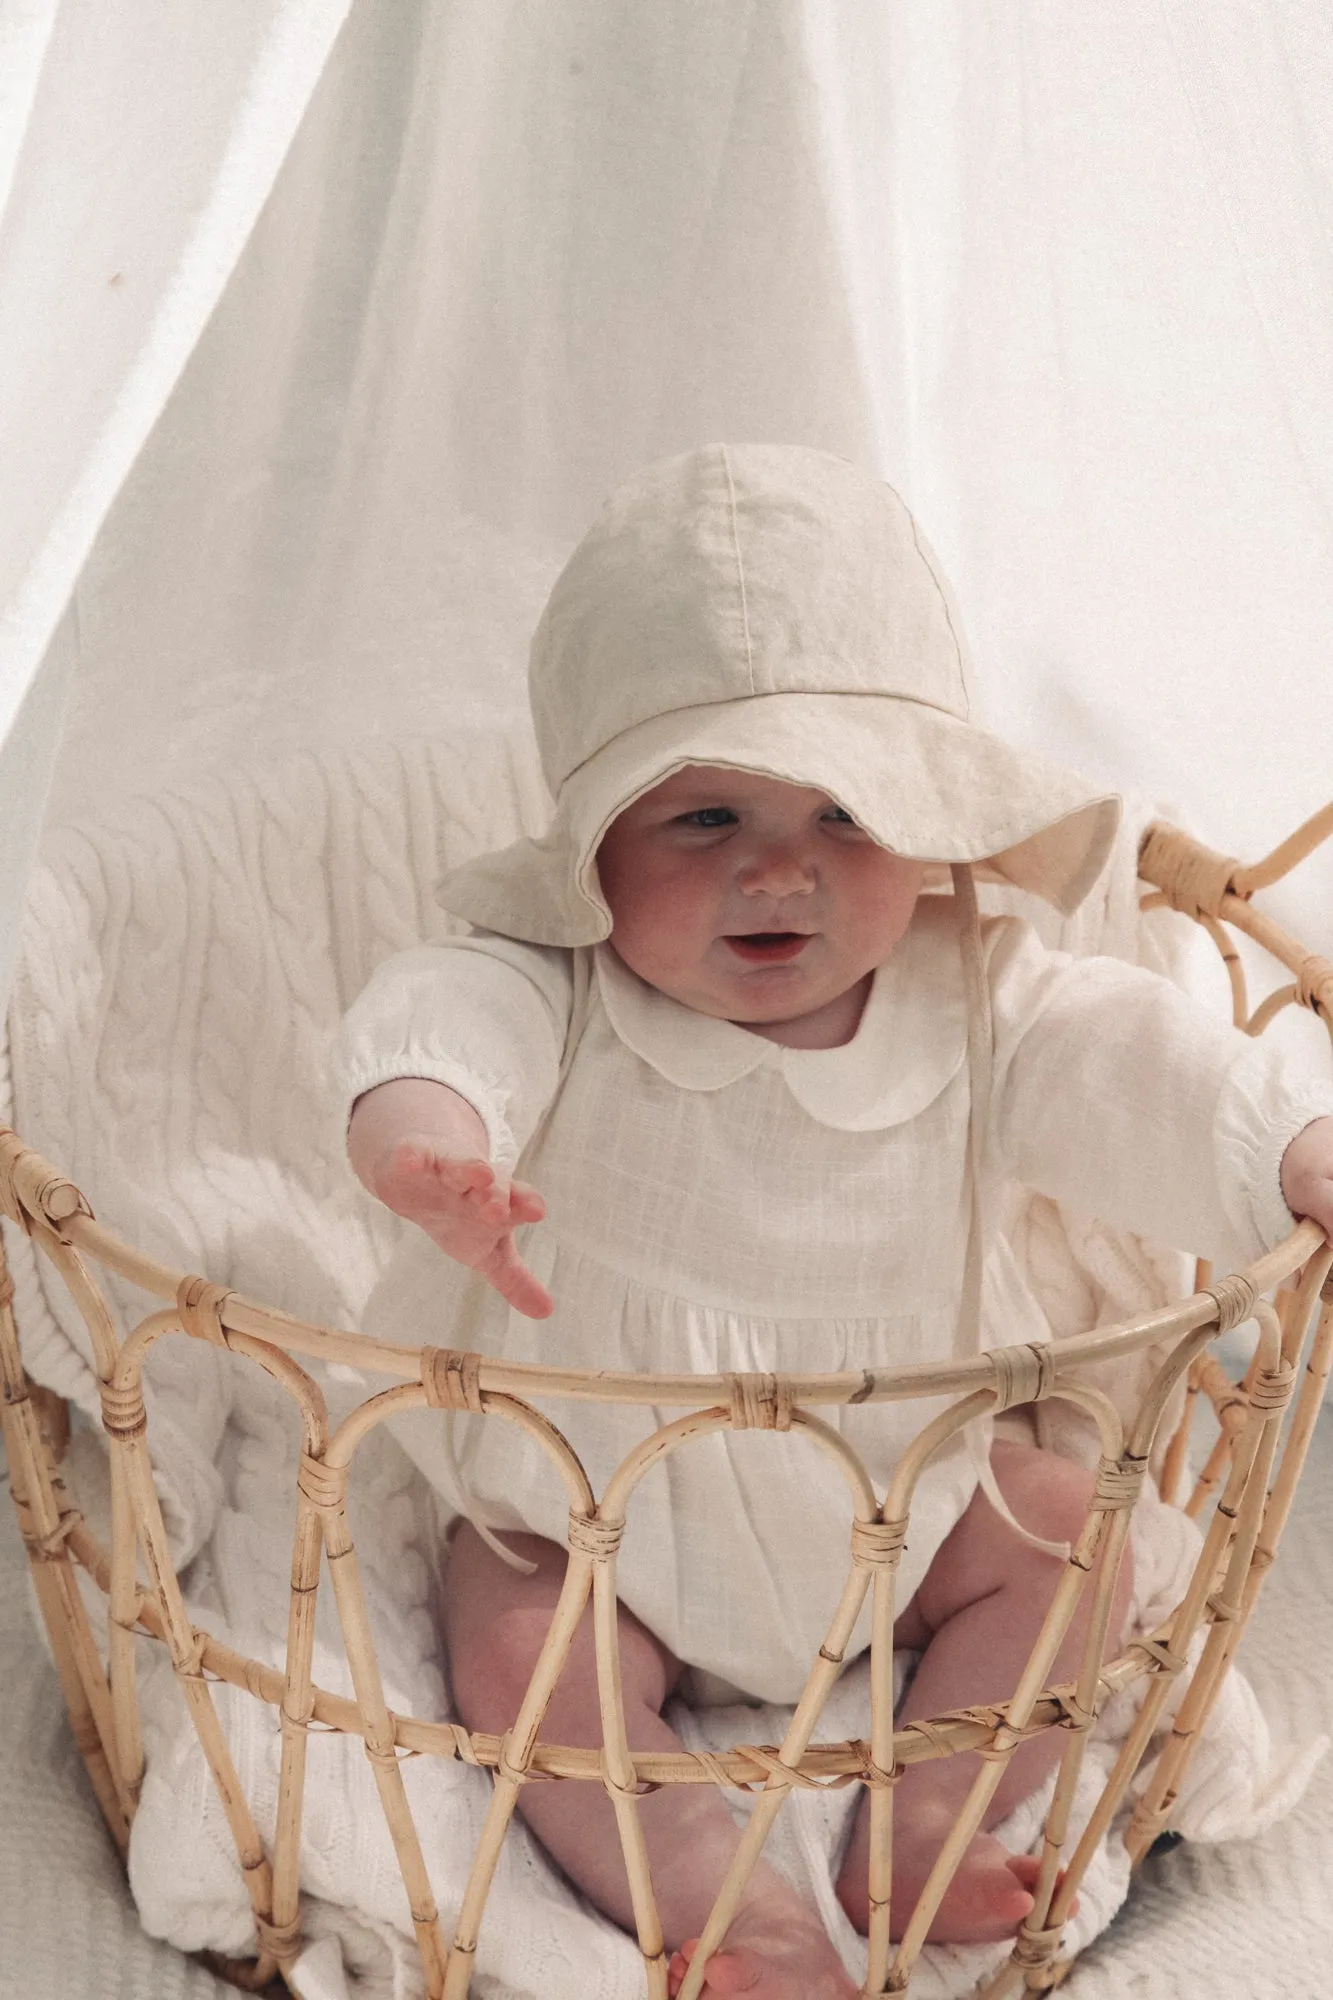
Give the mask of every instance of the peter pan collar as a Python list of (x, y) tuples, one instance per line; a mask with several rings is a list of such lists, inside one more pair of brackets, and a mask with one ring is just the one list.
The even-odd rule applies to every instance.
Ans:
[(925, 897), (888, 962), (878, 969), (855, 1037), (841, 1047), (823, 1050), (788, 1049), (733, 1023), (696, 1013), (637, 978), (607, 944), (594, 948), (601, 1003), (617, 1037), (669, 1082), (686, 1090), (717, 1091), (762, 1067), (778, 1069), (799, 1105), (820, 1124), (849, 1131), (879, 1130), (907, 1121), (936, 1099), (962, 1066), (967, 1051), (967, 1013), (956, 918), (951, 898)]

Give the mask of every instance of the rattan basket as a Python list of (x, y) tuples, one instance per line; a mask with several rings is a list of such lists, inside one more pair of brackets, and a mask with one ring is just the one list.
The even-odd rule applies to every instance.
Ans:
[[(1247, 1270), (1214, 1282), (1203, 1266), (1195, 1295), (1130, 1323), (944, 1366), (804, 1376), (583, 1374), (438, 1349), (388, 1345), (288, 1316), (142, 1255), (99, 1225), (81, 1191), (10, 1132), (0, 1130), (0, 1207), (52, 1262), (71, 1292), (93, 1343), (111, 1460), (111, 1547), (93, 1536), (62, 1474), (63, 1406), (25, 1378), (9, 1281), (0, 1251), (0, 1361), (12, 1492), (73, 1729), (113, 1838), (124, 1853), (144, 1769), (135, 1662), (136, 1634), (166, 1645), (233, 1834), (254, 1911), (258, 1958), (218, 1968), (252, 1991), (291, 1967), (301, 1950), (300, 1862), (307, 1732), (312, 1723), (363, 1738), (407, 1891), (430, 2000), (467, 1995), (486, 1897), (522, 1783), (531, 1775), (606, 1788), (626, 1857), (649, 2000), (666, 1995), (668, 1969), (636, 1803), (645, 1788), (696, 1782), (751, 1786), (759, 1796), (682, 1994), (692, 2000), (774, 1820), (794, 1786), (856, 1784), (871, 1791), (869, 1995), (907, 1992), (935, 1910), (1016, 1746), (1040, 1730), (1067, 1732), (1045, 1831), (1036, 1905), (1005, 1964), (981, 1988), (987, 2000), (1052, 1988), (1069, 1968), (1060, 1937), (1089, 1860), (1121, 1809), (1175, 1684), (1188, 1683), (1124, 1837), (1135, 1862), (1168, 1824), (1185, 1766), (1229, 1668), (1287, 1521), (1333, 1356), (1332, 1252), (1311, 1223)], [(848, 1490), (849, 1555), (843, 1594), (784, 1741), (716, 1755), (637, 1753), (626, 1739), (616, 1659), (616, 1561), (632, 1489), (651, 1464), (726, 1426), (799, 1431), (836, 1461)], [(426, 1406), (469, 1410), (518, 1426), (551, 1461), (569, 1494), (568, 1562), (562, 1593), (519, 1714), (503, 1739), (394, 1713), (387, 1707), (347, 1516), (348, 1475), (363, 1438), (394, 1412)], [(1047, 1398), (1076, 1404), (1098, 1429), (1101, 1456), (1092, 1503), (1022, 1677), (1009, 1700), (894, 1730), (895, 1573), (921, 1468), (974, 1415)], [(188, 1620), (155, 1489), (141, 1378), (152, 1344), (179, 1333), (223, 1346), (267, 1372), (292, 1398), (303, 1426), (286, 1661), (281, 1671), (243, 1656)], [(1227, 963), (1237, 1026), (1256, 1034), (1289, 1002), (1311, 1007), (1333, 1034), (1333, 964), (1309, 953), (1250, 901), (1333, 832), (1332, 806), (1249, 869), (1156, 824), (1140, 854), (1149, 907), (1168, 903), (1206, 928)], [(1165, 1496), (1207, 1520), (1203, 1551), (1185, 1596), (1161, 1628), (1105, 1661), (1115, 1570), (1153, 1447), (1184, 1383), (1187, 1409), (1159, 1459)], [(399, 1766), (404, 1753), (461, 1759), (495, 1772), (491, 1804), (451, 1942), (445, 1939)], [(911, 1762), (980, 1750), (979, 1773), (900, 1940), (889, 1940), (895, 1778)], [(597, 1496), (570, 1445), (533, 1402), (550, 1395), (679, 1407), (683, 1414), (646, 1438)], [(282, 1742), (276, 1832), (266, 1850), (234, 1770), (210, 1688), (220, 1679), (278, 1710)], [(924, 1426), (881, 1497), (846, 1442), (817, 1416), (820, 1406), (947, 1396), (954, 1404)], [(542, 1742), (542, 1716), (590, 1594), (606, 1728), (601, 1751)], [(1087, 1733), (1108, 1697), (1144, 1681), (1143, 1704), (1088, 1823), (1068, 1853), (1066, 1836)], [(862, 1742), (816, 1742), (819, 1717), (868, 1592), (872, 1597), (870, 1738)], [(320, 1554), (325, 1554), (356, 1698), (338, 1697), (311, 1682)], [(321, 1390), (297, 1356), (362, 1366), (402, 1379), (331, 1429)], [(1080, 1370), (1166, 1343), (1167, 1357), (1128, 1423)], [(1240, 959), (1226, 926), (1245, 933), (1294, 975), (1251, 1013)], [(167, 1303), (122, 1337), (97, 1280), (100, 1265)], [(1081, 1668), (1071, 1685), (1047, 1685), (1052, 1664), (1086, 1589), (1094, 1595)], [(1207, 1348), (1222, 1331), (1255, 1320), (1259, 1339), (1243, 1382), (1234, 1384)], [(1201, 1394), (1217, 1414), (1218, 1438), (1197, 1481), (1186, 1490), (1190, 1418)], [(108, 1597), (107, 1658), (97, 1646), (75, 1573), (82, 1569)]]

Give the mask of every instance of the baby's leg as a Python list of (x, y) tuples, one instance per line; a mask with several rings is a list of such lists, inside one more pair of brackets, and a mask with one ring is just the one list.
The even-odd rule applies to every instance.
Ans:
[[(899, 1644), (924, 1650), (898, 1719), (900, 1725), (963, 1706), (1005, 1699), (1012, 1694), (1050, 1604), (1063, 1564), (1015, 1536), (978, 1489), (894, 1629)], [(894, 1794), (893, 1932), (900, 1935), (936, 1855), (980, 1767), (979, 1757), (970, 1752), (908, 1767)], [(1036, 1859), (1013, 1857), (984, 1830), (973, 1841), (928, 1933), (936, 1941), (980, 1940), (1008, 1936), (1033, 1907), (1028, 1890), (1038, 1872)], [(1083, 1526), (1093, 1486), (1092, 1475), (1064, 1458), (1022, 1444), (1000, 1442), (991, 1459), (1000, 1490), (1017, 1520), (1045, 1540), (1074, 1542)], [(1052, 1730), (1020, 1746), (1011, 1757), (983, 1821), (983, 1830), (996, 1825), (1041, 1783), (1065, 1749), (1064, 1733)], [(868, 1816), (863, 1808), (839, 1882), (839, 1896), (858, 1929), (868, 1925)], [(1074, 1678), (1088, 1627), (1095, 1570), (1048, 1678), (1055, 1682)], [(1112, 1654), (1122, 1642), (1132, 1586), (1128, 1548), (1120, 1568), (1108, 1639)]]
[[(455, 1536), (442, 1596), (442, 1617), (454, 1696), (461, 1719), (474, 1731), (501, 1733), (513, 1723), (547, 1630), (564, 1576), (565, 1551), (538, 1537), (512, 1536), (514, 1550), (538, 1565), (532, 1576), (522, 1576), (501, 1562), (466, 1523)], [(761, 1861), (753, 1873), (726, 1948), (711, 1959), (706, 1994), (746, 1993), (753, 2000), (854, 2000), (855, 1993), (814, 1910)], [(711, 1785), (672, 1785), (642, 1799), (639, 1807), (667, 1949), (677, 1951), (699, 1935), (741, 1837), (726, 1807)], [(518, 1794), (520, 1811), (556, 1861), (598, 1908), (633, 1932), (632, 1903), (612, 1805), (600, 1786), (584, 1780), (527, 1783)], [(682, 1747), (659, 1713), (678, 1676), (678, 1662), (640, 1622), (622, 1608), (619, 1618), (622, 1688), (629, 1746), (636, 1751)], [(603, 1742), (590, 1611), (585, 1613), (541, 1728), (545, 1739), (581, 1747)]]

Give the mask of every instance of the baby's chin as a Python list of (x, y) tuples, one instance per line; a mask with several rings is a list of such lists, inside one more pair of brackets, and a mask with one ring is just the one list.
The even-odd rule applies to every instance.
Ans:
[(793, 1021), (830, 1002), (841, 989), (838, 982), (815, 976), (812, 969), (793, 962), (749, 962), (737, 958), (733, 967), (726, 966), (687, 985), (684, 981), (675, 997), (693, 1009), (749, 1027)]
[[(826, 1010), (834, 1009), (870, 977), (863, 967), (832, 965), (827, 943), (818, 932), (794, 955), (779, 946), (775, 952), (735, 950), (727, 937), (719, 937), (701, 959), (687, 966), (664, 966), (655, 954), (623, 949), (613, 935), (611, 943), (624, 964), (644, 982), (690, 1011), (786, 1042), (791, 1029), (793, 1045), (803, 1038), (799, 1025), (807, 1022), (816, 1034)], [(840, 1020), (832, 1025), (831, 1045), (848, 1038), (855, 1025)]]
[(870, 988), (871, 973), (862, 972), (843, 979), (777, 979), (768, 968), (758, 978), (752, 972), (738, 982), (728, 981), (724, 994), (710, 995), (705, 1006), (693, 1003), (695, 1010), (728, 1020), (735, 1025), (789, 1047), (813, 1049), (838, 1047), (855, 1036)]

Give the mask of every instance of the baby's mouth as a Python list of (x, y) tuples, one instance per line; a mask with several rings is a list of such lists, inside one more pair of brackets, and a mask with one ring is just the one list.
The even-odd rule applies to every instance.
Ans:
[(795, 959), (810, 941), (810, 934), (790, 931), (771, 931), (726, 936), (725, 942), (739, 958), (756, 963), (777, 963)]

